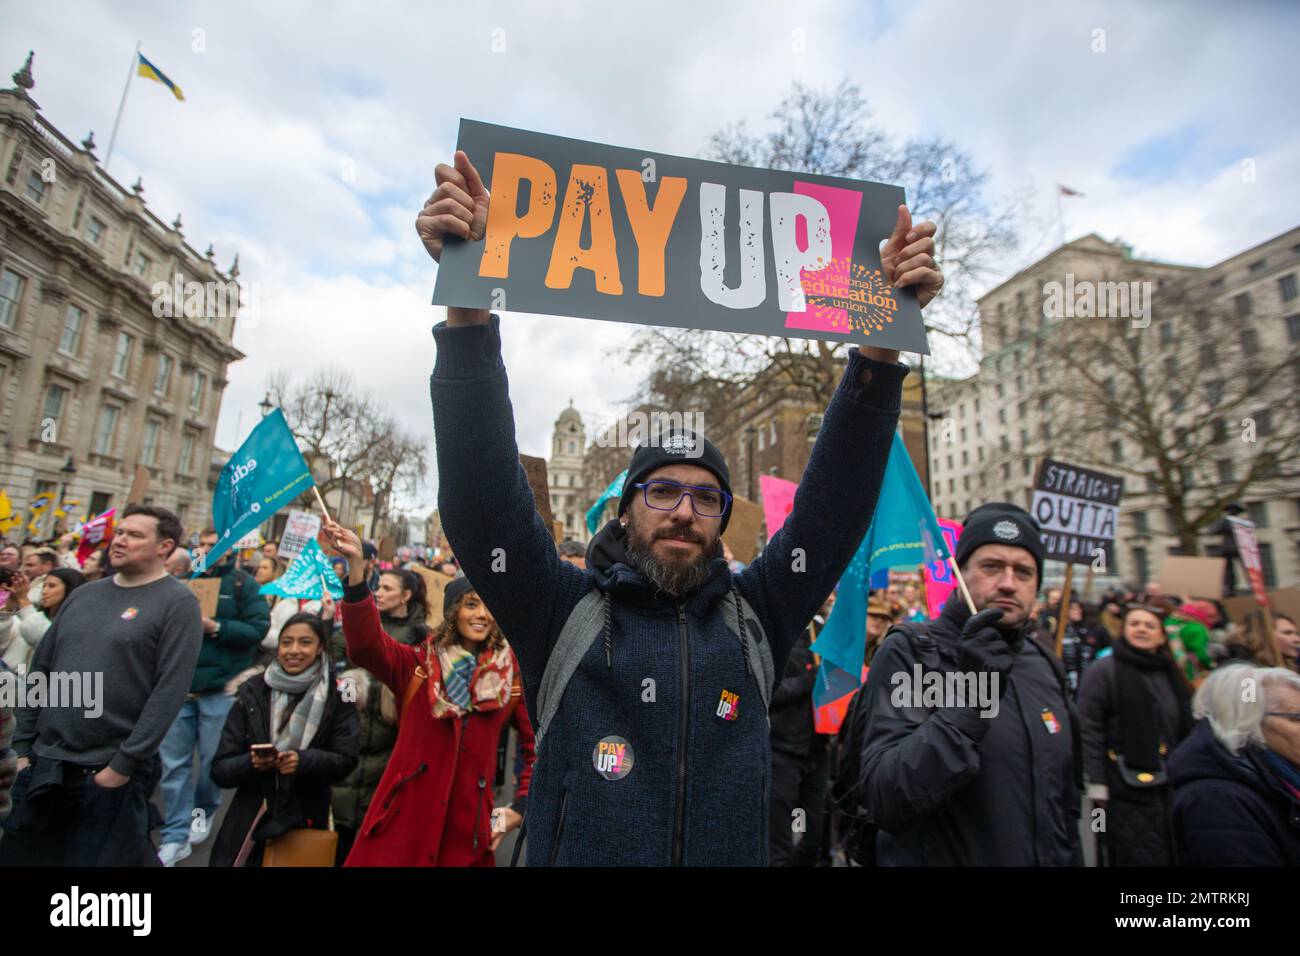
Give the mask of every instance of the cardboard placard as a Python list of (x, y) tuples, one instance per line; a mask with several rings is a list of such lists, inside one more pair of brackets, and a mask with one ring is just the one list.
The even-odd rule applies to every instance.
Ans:
[(1186, 596), (1193, 598), (1216, 599), (1222, 597), (1225, 559), (1220, 557), (1210, 557), (1167, 555), (1156, 579), (1164, 593), (1177, 597)]
[(199, 600), (202, 617), (215, 618), (219, 597), (221, 580), (217, 578), (192, 578), (187, 580), (187, 584)]
[(427, 622), (430, 627), (435, 628), (441, 624), (443, 617), (443, 597), (446, 586), (453, 578), (441, 572), (417, 564), (410, 569), (420, 575), (426, 583), (427, 596), (429, 611)]
[(732, 514), (726, 530), (723, 534), (723, 540), (731, 550), (735, 559), (747, 564), (753, 561), (760, 551), (759, 539), (765, 525), (763, 506), (740, 496), (735, 496), (732, 503)]
[(1039, 524), (1046, 557), (1072, 564), (1091, 564), (1095, 559), (1094, 551), (1102, 549), (1108, 569), (1115, 566), (1114, 549), (1123, 484), (1122, 478), (1045, 458), (1039, 467), (1034, 488), (1031, 512)]
[(128, 493), (127, 504), (137, 504), (142, 503), (149, 486), (150, 476), (146, 467), (138, 464), (136, 467), (133, 481)]
[[(1283, 614), (1300, 622), (1300, 588), (1291, 587), (1272, 590), (1267, 593), (1270, 607), (1275, 614)], [(1261, 604), (1253, 594), (1224, 598), (1223, 603), (1231, 621), (1240, 621), (1251, 611), (1260, 610)]]
[(380, 540), (377, 546), (378, 554), (380, 560), (386, 562), (391, 562), (396, 554), (395, 540), (391, 537), (385, 534)]
[(760, 169), (577, 140), (461, 119), (458, 139), (491, 194), (484, 238), (473, 241), (448, 240), (438, 269), (434, 304), (499, 309), (659, 326), (863, 343), (928, 354), (928, 346), (914, 289), (894, 290), (883, 278), (879, 245), (890, 236), (905, 196), (902, 187), (829, 176)]
[(519, 460), (524, 470), (535, 500), (535, 505), (538, 513), (542, 518), (544, 525), (554, 533), (554, 526), (555, 520), (550, 505), (546, 463), (544, 459), (520, 454)]

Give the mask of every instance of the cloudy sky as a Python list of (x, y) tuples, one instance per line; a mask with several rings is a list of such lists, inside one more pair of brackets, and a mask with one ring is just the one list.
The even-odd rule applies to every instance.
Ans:
[[(437, 270), (413, 232), (413, 216), (434, 187), (433, 168), (451, 155), (460, 116), (580, 138), (694, 157), (719, 125), (742, 118), (757, 130), (795, 80), (828, 89), (846, 77), (862, 86), (879, 124), (897, 136), (943, 136), (991, 172), (995, 195), (1028, 186), (1036, 198), (1020, 255), (1006, 263), (1004, 279), (1054, 245), (1057, 182), (1087, 194), (1064, 205), (1066, 233), (1123, 237), (1142, 256), (1206, 266), (1296, 225), (1300, 208), (1300, 126), (1297, 117), (1299, 6), (1285, 3), (805, 3), (793, 2), (311, 3), (277, 3), (52, 2), (9, 7), (0, 46), (0, 66), (8, 73), (34, 48), (35, 96), (46, 117), (76, 141), (93, 128), (103, 157), (135, 45), (185, 91), (182, 104), (156, 83), (133, 80), (110, 173), (124, 184), (143, 176), (148, 204), (166, 222), (182, 211), (186, 238), (199, 250), (213, 242), (222, 268), (239, 252), (242, 281), (258, 283), (262, 318), (238, 329), (235, 344), (249, 356), (232, 367), (217, 434), (218, 445), (233, 449), (255, 417), (269, 371), (343, 365), (384, 397), (412, 433), (431, 434), (427, 379), (435, 355), (428, 329), (443, 316), (428, 302)], [(507, 314), (503, 333), (522, 451), (545, 456), (553, 420), (571, 398), (587, 419), (609, 420), (637, 377), (615, 354), (629, 331), (613, 323)], [(435, 502), (436, 474), (407, 506), (427, 512)], [(1253, 161), (1254, 182), (1241, 175), (1246, 160)]]

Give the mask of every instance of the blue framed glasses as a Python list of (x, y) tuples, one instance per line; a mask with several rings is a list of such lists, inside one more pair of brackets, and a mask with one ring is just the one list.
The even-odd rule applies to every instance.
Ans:
[(648, 508), (664, 511), (674, 511), (679, 505), (683, 496), (689, 496), (694, 513), (701, 517), (718, 518), (725, 514), (733, 499), (732, 495), (718, 488), (686, 485), (666, 480), (655, 480), (644, 483), (635, 483), (633, 487), (642, 490), (644, 500)]

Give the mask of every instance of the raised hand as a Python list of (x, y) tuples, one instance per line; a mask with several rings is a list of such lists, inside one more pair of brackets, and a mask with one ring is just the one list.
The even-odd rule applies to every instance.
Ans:
[(934, 239), (937, 229), (935, 222), (925, 221), (913, 226), (910, 212), (906, 205), (900, 205), (898, 218), (894, 231), (881, 249), (881, 259), (885, 280), (896, 288), (916, 286), (919, 305), (923, 308), (937, 295), (944, 283), (944, 277), (934, 257), (936, 246)]
[[(457, 150), (454, 157), (455, 167), (440, 163), (435, 170), (437, 187), (417, 216), (416, 230), (429, 254), (436, 262), (440, 262), (446, 239), (448, 235), (470, 240), (480, 240), (485, 236), (489, 196), (481, 178), (464, 151)], [(491, 317), (487, 310), (447, 307), (447, 322), (449, 326), (485, 324)]]

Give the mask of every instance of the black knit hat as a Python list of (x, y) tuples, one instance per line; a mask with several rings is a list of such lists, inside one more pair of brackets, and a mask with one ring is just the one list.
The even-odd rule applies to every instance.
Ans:
[[(710, 471), (716, 478), (721, 488), (730, 496), (731, 490), (728, 465), (720, 450), (706, 438), (686, 429), (677, 429), (654, 436), (655, 443), (646, 442), (638, 447), (632, 456), (619, 505), (618, 514), (624, 514), (638, 490), (635, 486), (656, 470), (665, 466), (677, 464), (689, 464)], [(728, 505), (721, 519), (721, 531), (725, 531), (731, 515), (731, 509)]]
[(1039, 526), (1033, 517), (1022, 508), (1008, 502), (996, 502), (982, 505), (974, 509), (966, 518), (958, 540), (955, 558), (959, 566), (963, 565), (977, 548), (987, 544), (998, 544), (1026, 549), (1035, 559), (1039, 584), (1043, 577), (1044, 548), (1041, 539)]
[(462, 574), (451, 580), (445, 587), (443, 597), (444, 608), (449, 609), (469, 591), (474, 590), (468, 578)]

